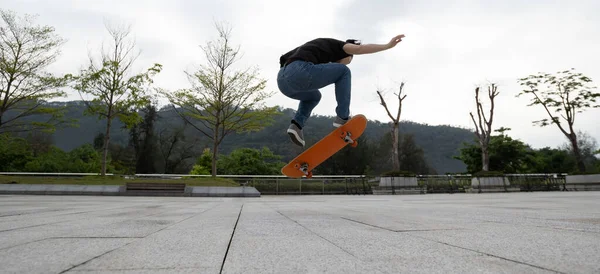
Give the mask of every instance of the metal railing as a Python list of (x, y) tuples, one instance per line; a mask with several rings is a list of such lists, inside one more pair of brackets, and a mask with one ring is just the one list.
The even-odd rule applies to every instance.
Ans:
[(245, 181), (245, 185), (255, 187), (261, 194), (270, 195), (318, 195), (354, 194), (359, 195), (372, 194), (371, 186), (367, 181), (365, 176), (355, 177), (334, 177), (322, 176), (320, 177), (314, 176), (310, 179), (304, 178), (300, 178), (296, 179), (284, 177), (266, 178), (259, 178), (255, 177)]
[[(0, 175), (11, 176), (52, 176), (63, 177), (84, 176), (98, 176), (102, 174), (100, 173), (70, 173), (50, 172), (0, 172)], [(106, 173), (107, 176), (114, 176), (114, 174), (112, 173)]]
[[(217, 175), (215, 177), (231, 179), (241, 185), (255, 187), (261, 194), (268, 195), (312, 195), (319, 194), (324, 195), (347, 194), (372, 194), (371, 186), (368, 184), (366, 175), (315, 175), (311, 178), (292, 178), (282, 175)], [(212, 175), (169, 174), (135, 174), (136, 177), (157, 178), (208, 177)]]
[[(407, 187), (399, 186), (379, 187), (379, 176), (355, 175), (315, 175), (311, 178), (289, 178), (283, 175), (219, 175), (215, 177), (231, 179), (241, 185), (254, 187), (264, 195), (290, 195), (357, 194), (371, 194), (375, 191), (388, 190), (401, 190)], [(457, 174), (455, 175), (417, 175), (417, 188), (420, 193), (464, 193), (471, 189), (472, 174)], [(557, 191), (565, 189), (566, 182), (565, 178), (567, 174), (561, 173), (554, 173), (550, 174), (504, 174), (509, 179), (511, 188), (517, 188), (521, 191)], [(0, 175), (19, 176), (62, 177), (93, 176), (101, 175), (97, 173), (58, 173), (36, 172), (0, 172)], [(152, 178), (173, 179), (191, 177), (208, 178), (212, 175), (170, 174), (150, 174), (116, 175), (108, 172), (107, 176), (122, 176), (126, 178)], [(410, 189), (415, 189), (412, 185)]]

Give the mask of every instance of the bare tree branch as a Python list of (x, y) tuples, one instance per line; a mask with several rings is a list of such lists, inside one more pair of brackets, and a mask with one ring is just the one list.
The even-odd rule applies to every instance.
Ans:
[(478, 119), (478, 124), (476, 121), (472, 112), (469, 113), (475, 126), (475, 134), (477, 137), (481, 147), (482, 155), (482, 170), (489, 171), (489, 153), (488, 149), (492, 131), (492, 125), (494, 116), (495, 104), (495, 98), (499, 93), (496, 85), (492, 83), (488, 88), (488, 97), (490, 101), (489, 120), (486, 117), (483, 106), (479, 97), (480, 93), (480, 87), (475, 87), (475, 97)]
[(398, 107), (396, 117), (392, 115), (383, 97), (383, 96), (379, 90), (376, 91), (380, 99), (380, 103), (384, 108), (388, 116), (392, 121), (392, 159), (393, 167), (396, 171), (400, 169), (399, 149), (399, 123), (401, 115), (402, 105), (403, 100), (405, 99), (406, 95), (402, 95), (403, 88), (405, 84), (404, 82), (401, 82), (399, 88), (399, 93), (395, 94), (398, 99)]

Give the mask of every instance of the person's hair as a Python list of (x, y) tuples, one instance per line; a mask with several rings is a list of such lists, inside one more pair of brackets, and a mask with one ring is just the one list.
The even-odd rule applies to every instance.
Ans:
[(356, 39), (347, 39), (346, 41), (347, 43), (351, 43), (356, 45), (360, 45), (361, 43), (361, 41)]

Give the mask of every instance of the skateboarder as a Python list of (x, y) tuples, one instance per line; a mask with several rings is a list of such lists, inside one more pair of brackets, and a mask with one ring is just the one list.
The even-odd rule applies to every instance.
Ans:
[(280, 57), (280, 68), (277, 79), (278, 86), (281, 92), (288, 97), (299, 101), (298, 109), (287, 131), (292, 141), (296, 144), (303, 147), (305, 143), (302, 129), (306, 121), (310, 117), (312, 110), (320, 103), (321, 95), (319, 89), (335, 83), (335, 94), (337, 105), (335, 109), (337, 116), (333, 123), (333, 127), (339, 127), (349, 119), (349, 109), (351, 94), (351, 72), (347, 66), (352, 60), (354, 55), (369, 54), (378, 52), (393, 48), (396, 44), (400, 42), (404, 35), (397, 35), (385, 44), (361, 44), (359, 40), (350, 39), (343, 41), (331, 38), (318, 38), (310, 41), (286, 53)]

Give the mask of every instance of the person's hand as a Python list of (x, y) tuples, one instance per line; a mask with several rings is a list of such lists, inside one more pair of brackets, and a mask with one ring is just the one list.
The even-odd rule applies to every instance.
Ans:
[(406, 37), (405, 36), (403, 33), (392, 38), (388, 44), (389, 48), (392, 48), (397, 45), (400, 41), (401, 43), (402, 38)]

